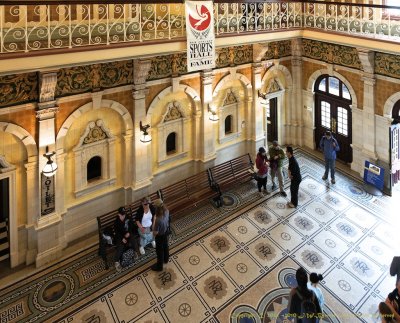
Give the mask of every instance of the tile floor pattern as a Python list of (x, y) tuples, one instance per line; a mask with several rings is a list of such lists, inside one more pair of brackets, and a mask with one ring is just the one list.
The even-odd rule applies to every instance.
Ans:
[[(394, 278), (389, 276), (388, 267), (394, 254), (400, 255), (399, 220), (390, 209), (392, 201), (387, 197), (376, 198), (365, 193), (361, 183), (338, 172), (336, 186), (321, 181), (322, 164), (305, 153), (296, 152), (304, 177), (300, 187), (299, 205), (298, 209), (287, 209), (286, 202), (291, 199), (272, 194), (262, 199), (258, 198), (255, 185), (251, 183), (226, 194), (224, 207), (218, 213), (210, 204), (193, 214), (192, 222), (185, 218), (174, 223), (173, 249), (170, 261), (161, 273), (149, 271), (149, 262), (155, 255), (151, 251), (132, 268), (126, 268), (119, 275), (113, 270), (106, 271), (100, 258), (93, 251), (85, 256), (79, 255), (70, 263), (41, 271), (41, 276), (35, 276), (0, 291), (0, 322), (182, 322), (282, 322), (285, 314), (289, 289), (295, 284), (294, 273), (301, 264), (308, 272), (315, 271), (325, 275), (321, 285), (326, 301), (324, 322), (377, 322), (377, 305), (394, 287)], [(198, 228), (193, 229), (193, 222)]]
[(300, 265), (310, 272), (315, 271), (323, 274), (322, 289), (327, 300), (323, 322), (375, 322), (377, 304), (386, 297), (387, 292), (393, 289), (394, 278), (388, 276), (388, 266), (395, 251), (380, 232), (392, 233), (393, 245), (400, 246), (399, 238), (393, 225), (385, 222), (352, 201), (343, 194), (326, 188), (324, 184), (310, 176), (306, 176), (300, 188), (300, 207), (295, 210), (286, 207), (287, 199), (277, 195), (272, 197), (226, 223), (219, 228), (199, 238), (196, 242), (173, 254), (164, 271), (160, 273), (148, 271), (136, 276), (64, 318), (61, 322), (81, 321), (85, 322), (94, 317), (119, 322), (229, 322), (239, 322), (250, 316), (256, 322), (274, 322), (282, 318), (286, 312), (288, 290), (293, 285), (295, 269)]

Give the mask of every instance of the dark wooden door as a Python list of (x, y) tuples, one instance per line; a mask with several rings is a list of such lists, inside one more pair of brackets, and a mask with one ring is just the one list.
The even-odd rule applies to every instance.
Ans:
[(278, 127), (277, 108), (278, 100), (277, 98), (273, 98), (269, 100), (269, 104), (267, 106), (266, 116), (267, 122), (267, 140), (271, 142), (275, 140), (278, 140)]
[(0, 261), (4, 260), (9, 258), (9, 238), (8, 234), (9, 230), (9, 197), (10, 199), (9, 192), (9, 177), (4, 179), (0, 180), (0, 201), (1, 199), (0, 208)]
[(331, 131), (333, 135), (337, 140), (341, 149), (337, 154), (337, 158), (347, 163), (352, 163), (352, 150), (351, 145), (352, 141), (351, 114), (349, 103), (341, 100), (336, 100), (330, 96), (319, 93), (316, 93), (315, 126), (315, 135), (316, 147), (319, 147), (320, 140), (327, 130)]

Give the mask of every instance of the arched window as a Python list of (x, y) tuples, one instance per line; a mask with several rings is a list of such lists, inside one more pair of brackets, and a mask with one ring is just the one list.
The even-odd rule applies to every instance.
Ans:
[(167, 155), (170, 155), (175, 153), (176, 151), (176, 134), (174, 131), (167, 136), (166, 143), (166, 151)]
[(352, 163), (352, 149), (351, 147), (352, 139), (351, 106), (352, 100), (350, 92), (348, 88), (341, 80), (336, 77), (327, 75), (322, 75), (317, 80), (315, 84), (315, 141), (316, 147), (319, 147), (320, 140), (326, 131), (331, 131), (333, 135), (339, 143), (340, 149), (337, 155), (339, 159), (348, 163)]
[(101, 157), (97, 156), (95, 156), (91, 158), (87, 164), (87, 181), (93, 181), (98, 179), (101, 178)]
[(392, 110), (392, 116), (393, 120), (392, 124), (396, 124), (400, 123), (400, 100), (396, 102)]
[(229, 134), (232, 133), (232, 122), (233, 118), (232, 115), (228, 115), (225, 119), (225, 134)]

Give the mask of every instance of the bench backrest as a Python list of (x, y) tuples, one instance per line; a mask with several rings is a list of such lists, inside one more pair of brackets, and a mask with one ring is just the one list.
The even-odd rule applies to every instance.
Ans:
[(160, 189), (162, 199), (171, 213), (176, 209), (180, 207), (181, 205), (186, 203), (190, 199), (185, 179), (180, 181)]
[(242, 179), (248, 175), (250, 181), (251, 175), (249, 171), (253, 169), (253, 163), (249, 154), (243, 155), (223, 163), (212, 167), (210, 169), (211, 176), (213, 181), (220, 184), (220, 183), (231, 182), (236, 179)]

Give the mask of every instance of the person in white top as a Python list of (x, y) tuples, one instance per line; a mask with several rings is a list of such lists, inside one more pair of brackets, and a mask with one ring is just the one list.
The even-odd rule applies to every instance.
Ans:
[(149, 197), (142, 198), (142, 205), (138, 209), (136, 215), (136, 224), (138, 227), (138, 231), (140, 238), (140, 246), (139, 250), (142, 255), (146, 254), (145, 253), (144, 247), (146, 247), (150, 242), (155, 249), (156, 245), (152, 232), (152, 228), (154, 219), (155, 211), (154, 207), (151, 205), (151, 201)]
[(323, 278), (322, 274), (312, 273), (310, 275), (310, 280), (307, 284), (308, 289), (312, 290), (316, 294), (321, 310), (322, 311), (323, 311), (324, 299), (324, 297), (321, 290), (318, 286), (318, 284)]

